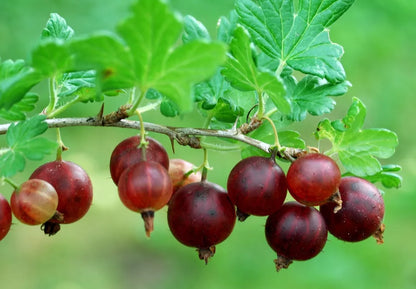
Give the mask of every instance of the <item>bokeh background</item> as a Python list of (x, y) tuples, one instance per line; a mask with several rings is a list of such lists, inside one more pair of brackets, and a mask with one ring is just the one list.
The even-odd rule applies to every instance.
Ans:
[[(44, 236), (38, 227), (26, 226), (15, 220), (9, 235), (0, 243), (0, 288), (10, 289), (87, 289), (150, 288), (154, 289), (183, 288), (215, 289), (248, 288), (330, 288), (347, 289), (396, 288), (405, 289), (416, 288), (416, 137), (415, 131), (416, 31), (416, 1), (380, 0), (367, 1), (357, 0), (350, 10), (331, 28), (331, 39), (345, 48), (343, 63), (349, 80), (353, 85), (346, 95), (337, 99), (337, 109), (328, 117), (337, 118), (342, 116), (351, 102), (351, 97), (358, 96), (368, 107), (366, 127), (385, 127), (398, 133), (400, 144), (394, 157), (383, 162), (399, 164), (403, 167), (403, 186), (398, 190), (385, 190), (386, 216), (385, 244), (379, 245), (372, 239), (354, 244), (342, 242), (330, 237), (324, 251), (313, 260), (293, 263), (290, 268), (276, 273), (273, 262), (275, 255), (264, 239), (264, 218), (250, 217), (243, 223), (237, 223), (233, 234), (224, 242), (217, 246), (217, 252), (206, 267), (198, 258), (195, 250), (181, 245), (173, 238), (166, 225), (166, 210), (157, 211), (154, 232), (150, 240), (145, 237), (140, 216), (124, 208), (118, 198), (116, 188), (110, 177), (108, 166), (111, 150), (124, 138), (132, 135), (135, 131), (106, 128), (67, 128), (62, 130), (64, 142), (71, 149), (64, 154), (64, 158), (78, 163), (90, 174), (94, 188), (94, 202), (88, 214), (79, 222), (66, 226), (54, 237)], [(128, 14), (128, 8), (132, 1), (86, 0), (0, 0), (0, 55), (2, 59), (28, 59), (51, 12), (56, 12), (63, 16), (79, 35), (99, 30), (114, 30), (115, 25)], [(228, 14), (233, 7), (233, 0), (171, 0), (170, 5), (182, 15), (191, 14), (205, 23), (213, 35), (218, 17)], [(209, 180), (226, 186), (226, 176), (240, 157), (237, 152), (209, 152), (209, 162), (214, 169), (209, 174)], [(172, 157), (181, 157), (198, 164), (202, 161), (202, 151), (178, 147), (173, 155), (166, 136), (154, 136), (166, 146)], [(145, 120), (164, 124), (201, 125), (201, 119), (195, 114), (172, 120), (151, 113), (145, 115)], [(311, 135), (319, 119), (309, 116), (302, 126), (296, 127), (311, 146), (317, 144)], [(93, 104), (75, 107), (68, 115), (92, 116), (96, 114), (98, 106)], [(30, 162), (26, 171), (16, 176), (16, 182), (25, 180), (39, 163)], [(34, 89), (46, 98), (46, 85), (42, 84)], [(9, 197), (12, 189), (3, 185), (0, 192)], [(110, 99), (115, 107), (118, 99)]]

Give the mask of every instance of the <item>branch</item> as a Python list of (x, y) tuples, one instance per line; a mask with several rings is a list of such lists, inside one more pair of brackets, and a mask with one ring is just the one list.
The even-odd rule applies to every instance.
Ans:
[[(172, 140), (176, 140), (180, 145), (189, 146), (193, 148), (202, 148), (198, 136), (202, 136), (226, 138), (233, 139), (250, 145), (260, 149), (266, 152), (270, 152), (271, 145), (261, 141), (257, 140), (246, 135), (239, 129), (235, 128), (227, 130), (219, 130), (207, 129), (189, 128), (164, 126), (152, 123), (144, 122), (144, 130), (167, 135)], [(44, 121), (48, 124), (49, 128), (59, 128), (81, 126), (114, 127), (135, 129), (140, 130), (140, 123), (141, 122), (123, 119), (116, 121), (108, 121), (104, 118), (99, 117), (97, 118), (65, 118), (47, 119)], [(297, 157), (302, 151), (301, 149), (293, 148), (286, 148), (283, 158), (290, 159), (288, 156)], [(0, 135), (6, 134), (10, 124), (2, 124), (0, 127)]]

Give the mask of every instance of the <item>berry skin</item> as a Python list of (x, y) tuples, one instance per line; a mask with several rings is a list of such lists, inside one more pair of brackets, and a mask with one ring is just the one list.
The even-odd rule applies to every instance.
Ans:
[(213, 256), (215, 252), (215, 245), (220, 243), (226, 239), (231, 233), (234, 227), (236, 219), (235, 209), (226, 192), (223, 188), (216, 184), (205, 181), (188, 184), (181, 188), (173, 195), (168, 208), (168, 224), (172, 233), (177, 240), (184, 245), (197, 248), (199, 254), (199, 258), (207, 263), (209, 258)]
[(356, 177), (343, 177), (341, 181), (339, 189), (342, 201), (342, 208), (335, 213), (334, 210), (336, 204), (332, 202), (327, 203), (321, 206), (320, 210), (327, 224), (330, 233), (339, 239), (350, 242), (357, 242), (366, 239), (374, 234), (378, 243), (382, 243), (382, 232), (384, 229), (382, 222), (384, 215), (384, 201), (378, 189), (371, 183), (366, 180)]
[(75, 222), (82, 218), (87, 212), (91, 205), (93, 197), (93, 190), (91, 181), (87, 173), (79, 166), (72, 162), (60, 160), (56, 160), (45, 164), (35, 170), (30, 177), (30, 179), (41, 179), (46, 181), (54, 187), (58, 195), (58, 206), (57, 211), (63, 214), (63, 220), (57, 220), (53, 218), (44, 224), (43, 227), (45, 234), (53, 235), (57, 233), (60, 228), (59, 224), (67, 224)]
[(316, 256), (323, 248), (327, 239), (327, 230), (325, 222), (319, 211), (312, 207), (306, 206), (296, 202), (287, 202), (276, 212), (268, 217), (266, 222), (265, 231), (266, 238), (269, 245), (277, 254), (278, 258), (275, 262), (277, 271), (283, 268), (287, 268), (292, 262), (292, 260), (307, 260)]
[(122, 202), (126, 207), (135, 212), (141, 213), (145, 223), (146, 236), (150, 237), (150, 234), (153, 230), (153, 222), (154, 212), (160, 209), (166, 205), (170, 199), (172, 194), (172, 182), (166, 169), (159, 163), (151, 161), (142, 161), (131, 166), (124, 171), (120, 177), (118, 184), (118, 190), (119, 196)]
[(287, 185), (285, 175), (282, 169), (277, 165), (273, 159), (264, 157), (254, 156), (242, 160), (232, 169), (228, 177), (227, 188), (230, 199), (237, 206), (237, 214), (241, 222), (249, 215), (264, 216), (272, 214), (282, 206), (287, 194)]
[(12, 213), (11, 208), (8, 202), (1, 193), (0, 195), (0, 242), (7, 235), (10, 229), (12, 221)]
[(173, 189), (173, 194), (179, 189), (184, 186), (190, 183), (197, 182), (201, 180), (201, 172), (194, 172), (188, 175), (187, 174), (196, 167), (191, 163), (182, 159), (170, 159), (169, 164), (169, 175), (172, 181)]
[(54, 187), (46, 181), (38, 179), (30, 179), (23, 183), (18, 189), (14, 191), (11, 197), (11, 206), (13, 213), (17, 219), (23, 223), (30, 225), (38, 225), (47, 221), (53, 217), (56, 212), (58, 204), (58, 195)]
[(317, 206), (325, 203), (337, 192), (341, 177), (340, 171), (334, 160), (327, 156), (319, 153), (310, 153), (295, 160), (290, 166), (286, 176), (289, 192), (296, 201), (309, 206)]
[[(140, 136), (133, 136), (124, 140), (117, 145), (113, 151), (110, 160), (110, 170), (111, 176), (116, 186), (123, 171), (132, 165), (137, 163), (143, 160), (143, 155), (142, 148), (138, 148), (141, 142)], [(167, 153), (163, 146), (156, 140), (147, 136), (145, 140), (149, 143), (146, 149), (146, 160), (158, 162), (168, 170), (169, 166), (169, 158)]]

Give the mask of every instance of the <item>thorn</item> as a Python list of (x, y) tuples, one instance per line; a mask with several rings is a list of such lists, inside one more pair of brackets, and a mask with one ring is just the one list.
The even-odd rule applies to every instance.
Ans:
[(104, 112), (104, 103), (103, 103), (95, 119), (96, 119), (97, 122), (99, 122), (103, 124), (104, 122), (103, 114)]
[(171, 144), (172, 152), (175, 153), (175, 146), (174, 148), (175, 141), (173, 137), (171, 136), (169, 136), (169, 137)]

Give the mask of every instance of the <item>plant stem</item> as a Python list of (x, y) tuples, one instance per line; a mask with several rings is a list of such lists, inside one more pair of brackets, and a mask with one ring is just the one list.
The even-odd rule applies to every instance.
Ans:
[(286, 65), (286, 61), (282, 61), (282, 59), (279, 64), (279, 66), (276, 71), (275, 73), (277, 77), (281, 77), (280, 76), (283, 70)]
[(56, 89), (56, 80), (55, 76), (53, 76), (49, 78), (49, 103), (47, 107), (45, 109), (45, 114), (48, 116), (54, 109), (56, 105), (57, 100)]
[[(239, 129), (235, 129), (220, 130), (210, 129), (190, 128), (165, 126), (151, 123), (122, 119), (116, 122), (113, 121), (109, 122), (102, 121), (102, 119), (93, 118), (65, 118), (47, 119), (44, 121), (48, 124), (49, 128), (57, 128), (81, 126), (117, 127), (120, 128), (140, 129), (142, 124), (146, 131), (149, 131), (166, 135), (172, 139), (177, 141), (179, 145), (186, 145), (197, 148), (201, 148), (200, 141), (195, 137), (198, 136), (216, 137), (233, 139), (250, 145), (266, 152), (270, 152), (271, 145), (248, 136), (240, 132)], [(287, 154), (295, 156), (304, 150), (296, 148), (285, 147), (285, 151)], [(10, 124), (0, 124), (0, 135), (6, 134)]]
[(146, 94), (145, 91), (143, 91), (139, 90), (139, 95), (136, 95), (136, 87), (133, 87), (130, 92), (130, 101), (132, 102), (132, 106), (127, 112), (130, 116), (136, 113), (136, 111), (138, 108), (145, 94)]
[(276, 127), (273, 121), (267, 116), (263, 116), (263, 119), (267, 120), (270, 124), (272, 127), (274, 134), (275, 140), (274, 145), (270, 148), (276, 147), (280, 152), (282, 148), (279, 141), (278, 134)]
[(61, 137), (60, 128), (57, 128), (57, 140), (58, 146), (56, 158), (57, 161), (62, 161), (62, 152), (66, 150), (67, 150), (67, 148), (64, 144)]
[(146, 160), (146, 149), (148, 145), (148, 143), (146, 140), (146, 131), (145, 131), (143, 119), (141, 114), (138, 109), (137, 111), (136, 109), (136, 113), (139, 119), (140, 125), (140, 141), (139, 148), (141, 148), (143, 161), (144, 160)]
[(156, 101), (151, 103), (145, 106), (140, 107), (135, 110), (140, 112), (138, 113), (142, 113), (155, 109), (161, 104), (162, 100), (158, 100)]
[(14, 181), (7, 177), (5, 177), (4, 176), (3, 181), (13, 187), (14, 190), (18, 190), (19, 188), (19, 187)]
[(222, 145), (215, 143), (211, 143), (203, 141), (201, 141), (201, 147), (205, 149), (209, 149), (219, 151), (234, 151), (242, 149), (240, 145), (232, 145), (226, 146), (228, 145)]
[(263, 93), (261, 92), (256, 93), (258, 94), (258, 102), (259, 100), (258, 108), (257, 117), (258, 119), (262, 119), (264, 112), (265, 108), (264, 104)]
[(52, 118), (61, 113), (67, 109), (74, 104), (78, 102), (79, 98), (78, 96), (71, 101), (60, 107), (56, 109), (52, 109), (47, 115), (48, 118)]
[(210, 169), (208, 162), (208, 154), (207, 149), (203, 149), (204, 153), (204, 158), (203, 163), (197, 170), (197, 171), (201, 169), (202, 167), (202, 171), (201, 182), (202, 182), (206, 181), (207, 177), (208, 169)]

